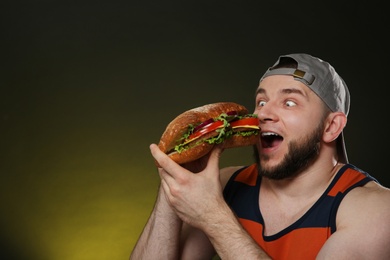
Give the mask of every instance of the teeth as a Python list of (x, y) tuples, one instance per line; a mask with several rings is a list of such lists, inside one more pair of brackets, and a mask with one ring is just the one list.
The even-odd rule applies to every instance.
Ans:
[(265, 136), (278, 136), (278, 134), (271, 132), (264, 132), (260, 135)]

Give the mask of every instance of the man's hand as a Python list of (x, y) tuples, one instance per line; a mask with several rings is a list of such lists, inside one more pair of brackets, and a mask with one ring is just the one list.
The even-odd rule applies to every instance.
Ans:
[(161, 180), (161, 184), (167, 197), (168, 201), (179, 217), (185, 222), (195, 227), (202, 229), (204, 225), (212, 223), (212, 217), (216, 210), (224, 201), (222, 194), (222, 189), (219, 176), (219, 159), (222, 152), (222, 146), (216, 146), (210, 154), (196, 161), (187, 164), (183, 167), (173, 161), (154, 144), (150, 146), (152, 155), (160, 165), (159, 172)]

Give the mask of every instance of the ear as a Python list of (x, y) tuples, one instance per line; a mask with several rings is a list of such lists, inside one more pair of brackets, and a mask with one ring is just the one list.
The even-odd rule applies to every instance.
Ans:
[(323, 138), (324, 142), (330, 143), (331, 142), (335, 140), (341, 133), (346, 125), (347, 121), (347, 118), (345, 114), (341, 112), (334, 112), (329, 114), (326, 123)]

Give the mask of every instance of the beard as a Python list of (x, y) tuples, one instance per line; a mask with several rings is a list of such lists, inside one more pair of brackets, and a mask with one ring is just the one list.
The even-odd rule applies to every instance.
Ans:
[(264, 155), (260, 155), (256, 146), (254, 146), (254, 153), (255, 157), (258, 167), (258, 171), (259, 175), (271, 179), (276, 180), (280, 180), (294, 177), (304, 170), (314, 162), (319, 155), (320, 143), (323, 131), (323, 126), (321, 123), (311, 134), (304, 138), (294, 141), (290, 142), (288, 146), (288, 153), (284, 157), (281, 163), (269, 169), (264, 169), (261, 164), (260, 157), (266, 161), (269, 157)]

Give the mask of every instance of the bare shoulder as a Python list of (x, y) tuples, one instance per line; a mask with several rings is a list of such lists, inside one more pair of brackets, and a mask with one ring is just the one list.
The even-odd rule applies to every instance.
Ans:
[(348, 193), (342, 201), (338, 210), (336, 220), (336, 231), (329, 240), (326, 247), (333, 249), (329, 250), (324, 250), (324, 252), (334, 251), (339, 253), (344, 252), (354, 253), (357, 258), (364, 256), (373, 259), (390, 259), (390, 249), (388, 245), (390, 244), (390, 189), (380, 185), (373, 181), (368, 183), (364, 186), (355, 188)]
[[(350, 217), (353, 213), (354, 219), (358, 219), (363, 218), (369, 216), (381, 218), (385, 218), (386, 216), (389, 221), (390, 211), (390, 189), (379, 184), (373, 181), (371, 181), (364, 186), (355, 188), (348, 193), (341, 203), (339, 211), (341, 217)], [(359, 213), (356, 216), (355, 213)], [(388, 220), (388, 224), (390, 224)]]
[(390, 225), (390, 190), (372, 181), (363, 186), (352, 189), (345, 197), (342, 201), (337, 212), (336, 221), (336, 231), (330, 237), (319, 252), (317, 259), (390, 259)]
[(390, 189), (383, 186), (373, 181), (371, 181), (364, 186), (355, 188), (347, 194), (341, 203), (338, 211), (336, 223), (337, 223), (337, 229), (349, 226), (354, 224), (361, 225), (368, 221), (369, 221), (371, 227), (381, 225), (387, 225), (387, 229), (390, 230)]
[(225, 187), (227, 183), (233, 174), (238, 170), (244, 167), (245, 166), (229, 166), (231, 167), (226, 167), (221, 169), (220, 172), (220, 178), (222, 187)]

